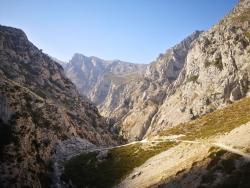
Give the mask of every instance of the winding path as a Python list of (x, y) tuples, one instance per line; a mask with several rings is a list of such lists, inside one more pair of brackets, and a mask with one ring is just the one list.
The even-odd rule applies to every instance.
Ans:
[(233, 153), (240, 155), (245, 158), (245, 159), (250, 160), (250, 155), (241, 151), (225, 145), (222, 143), (213, 143), (213, 145), (222, 149), (230, 152)]
[(97, 148), (90, 151), (94, 151), (107, 150), (118, 148), (119, 148), (127, 146), (132, 145), (139, 143), (155, 143), (172, 142), (180, 142), (184, 143), (199, 144), (206, 144), (212, 146), (214, 146), (232, 153), (237, 154), (243, 157), (248, 160), (250, 160), (250, 154), (245, 153), (239, 150), (232, 147), (226, 145), (222, 143), (214, 142), (212, 143), (208, 142), (196, 141), (184, 140), (174, 139), (156, 140), (149, 140), (145, 139), (140, 141), (135, 141), (127, 144), (116, 146), (104, 148)]

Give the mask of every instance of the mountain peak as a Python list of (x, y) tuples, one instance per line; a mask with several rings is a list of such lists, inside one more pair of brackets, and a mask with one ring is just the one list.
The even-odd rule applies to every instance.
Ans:
[(2, 25), (0, 25), (0, 30), (2, 35), (5, 34), (13, 35), (18, 38), (24, 37), (23, 38), (27, 39), (27, 37), (23, 30), (16, 28), (6, 26)]

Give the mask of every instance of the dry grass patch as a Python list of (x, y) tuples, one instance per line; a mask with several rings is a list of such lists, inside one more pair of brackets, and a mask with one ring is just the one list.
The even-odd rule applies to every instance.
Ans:
[(228, 132), (237, 127), (250, 121), (250, 98), (245, 98), (228, 106), (223, 109), (217, 110), (201, 117), (195, 120), (185, 123), (180, 124), (170, 129), (164, 131), (159, 134), (162, 136), (166, 136), (183, 134), (187, 136), (182, 138), (190, 140), (206, 138), (217, 135), (218, 134), (222, 134)]
[(132, 172), (135, 167), (138, 167), (143, 164), (147, 160), (155, 155), (172, 147), (177, 144), (173, 142), (167, 142), (163, 143), (159, 143), (154, 145), (146, 146), (146, 144), (140, 143), (123, 147), (112, 149), (107, 154), (106, 158), (99, 162), (97, 158), (99, 152), (94, 152), (82, 155), (75, 157), (68, 161), (65, 165), (65, 173), (68, 178), (78, 187), (111, 187), (118, 183), (129, 174)]

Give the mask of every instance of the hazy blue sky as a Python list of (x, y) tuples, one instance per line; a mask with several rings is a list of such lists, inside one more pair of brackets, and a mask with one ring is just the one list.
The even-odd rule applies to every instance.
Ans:
[(119, 59), (132, 62), (143, 63), (148, 63), (154, 60), (159, 54), (180, 41), (195, 30), (206, 30), (221, 19), (224, 15), (228, 13), (238, 1), (236, 0), (80, 0), (4, 0), (0, 0), (0, 24), (20, 28), (24, 30), (32, 42), (46, 53), (65, 61), (69, 60), (75, 52), (79, 52), (89, 56), (96, 56), (106, 59)]

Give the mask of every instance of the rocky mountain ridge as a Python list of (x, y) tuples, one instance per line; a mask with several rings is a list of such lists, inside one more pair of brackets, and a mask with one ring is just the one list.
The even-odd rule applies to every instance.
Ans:
[[(201, 33), (200, 31), (196, 31), (184, 40), (181, 43), (166, 51), (166, 53), (159, 56), (156, 61), (148, 65), (144, 73), (144, 77), (139, 80), (129, 82), (129, 84), (113, 85), (103, 105), (99, 105), (101, 113), (105, 116), (110, 117), (121, 132), (127, 139), (142, 139), (150, 125), (152, 119), (155, 115), (172, 86), (173, 82), (179, 75), (185, 63), (185, 58), (188, 51), (196, 39)], [(114, 97), (117, 100), (113, 100)]]
[(250, 37), (249, 10), (250, 6), (248, 0), (241, 0), (237, 6), (226, 16), (222, 20), (207, 31), (202, 32), (196, 31), (179, 44), (159, 56), (156, 61), (146, 66), (141, 76), (134, 79), (130, 79), (130, 75), (121, 78), (116, 76), (112, 76), (111, 83), (107, 86), (105, 85), (106, 81), (100, 81), (101, 84), (96, 84), (96, 88), (104, 87), (105, 92), (91, 92), (89, 99), (95, 101), (96, 94), (102, 95), (103, 100), (97, 102), (98, 107), (102, 115), (110, 118), (110, 123), (115, 125), (116, 129), (128, 140), (134, 140), (141, 139), (165, 129), (193, 119), (227, 105), (248, 95), (249, 79), (249, 45)]
[[(52, 184), (56, 187), (114, 186), (121, 187), (191, 187), (249, 187), (250, 125), (249, 93), (250, 23), (250, 0), (243, 0), (224, 18), (206, 32), (195, 32), (180, 43), (159, 56), (156, 61), (147, 66), (132, 65), (120, 62), (107, 62), (95, 57), (86, 57), (79, 54), (75, 55), (68, 70), (81, 92), (87, 94), (89, 98), (97, 103), (102, 114), (109, 118), (108, 124), (91, 101), (79, 94), (73, 83), (65, 76), (62, 67), (28, 41), (23, 31), (9, 27), (0, 26), (0, 187), (48, 187)], [(109, 128), (117, 130), (129, 141), (140, 140), (116, 147), (118, 139)]]
[(190, 120), (224, 106), (247, 95), (249, 84), (249, 47), (250, 41), (248, 36), (249, 28), (248, 20), (250, 17), (245, 20), (246, 13), (249, 17), (249, 10), (250, 4), (247, 0), (239, 3), (234, 10), (217, 24), (207, 31), (201, 34), (192, 47), (186, 57), (186, 64), (180, 75), (175, 82), (174, 87), (174, 94), (165, 99), (163, 104), (153, 120), (151, 128), (148, 132), (154, 132), (153, 129), (156, 131), (165, 126), (173, 125)]
[[(65, 73), (75, 84), (78, 88), (81, 93), (86, 96), (92, 101), (97, 104), (100, 104), (105, 98), (109, 89), (111, 80), (116, 77), (121, 77), (124, 75), (133, 74), (134, 73), (138, 74), (146, 67), (142, 64), (136, 64), (125, 62), (118, 60), (107, 61), (93, 56), (91, 57), (87, 57), (81, 54), (76, 53), (65, 67)], [(119, 83), (119, 78), (118, 79)]]
[(75, 154), (88, 145), (104, 146), (117, 144), (116, 140), (109, 130), (104, 118), (100, 116), (97, 109), (87, 98), (80, 95), (73, 84), (64, 74), (63, 68), (31, 43), (23, 31), (10, 27), (0, 26), (0, 127), (1, 141), (0, 145), (1, 149), (0, 172), (0, 187), (47, 187), (53, 183), (50, 175), (53, 171), (55, 159), (61, 156), (59, 151), (63, 151), (71, 142), (71, 147), (66, 151), (70, 154)]
[[(127, 70), (127, 72), (118, 72), (111, 71), (113, 74), (104, 74), (100, 73), (99, 69), (104, 70), (104, 66), (101, 67), (100, 65), (95, 67), (101, 76), (97, 82), (93, 81), (93, 85), (94, 89), (88, 95), (89, 98), (97, 104), (99, 109), (103, 115), (109, 118), (112, 126), (115, 122), (115, 130), (120, 130), (125, 138), (141, 139), (146, 132), (147, 129), (150, 124), (150, 119), (154, 116), (163, 100), (166, 96), (167, 90), (178, 76), (184, 66), (187, 53), (193, 42), (202, 32), (196, 31), (179, 44), (166, 51), (166, 53), (159, 56), (156, 61), (148, 65), (136, 65), (143, 68), (136, 68), (128, 69), (126, 64), (123, 65)], [(73, 80), (74, 83), (78, 83), (85, 82), (83, 78), (91, 77), (93, 73), (87, 70), (84, 66), (80, 68), (86, 71), (82, 71), (82, 75), (76, 75), (73, 79), (70, 75), (70, 70), (66, 67), (66, 75)], [(76, 69), (76, 64), (72, 64)], [(131, 134), (131, 136), (125, 135), (124, 134)], [(82, 65), (81, 63), (77, 65)]]

